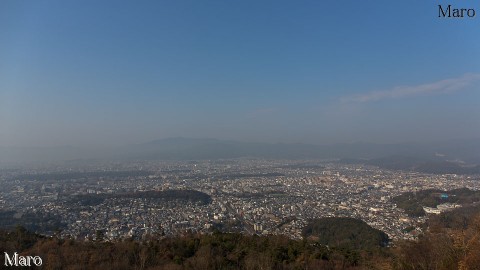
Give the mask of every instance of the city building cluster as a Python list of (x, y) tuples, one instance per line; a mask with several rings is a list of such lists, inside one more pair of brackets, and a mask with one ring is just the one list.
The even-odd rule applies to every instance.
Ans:
[[(392, 198), (403, 193), (435, 188), (447, 191), (456, 188), (480, 189), (479, 176), (453, 175), (436, 175), (402, 171), (392, 171), (364, 165), (348, 165), (329, 160), (283, 160), (235, 159), (231, 160), (199, 161), (149, 161), (76, 166), (67, 165), (36, 169), (13, 169), (0, 171), (0, 211), (3, 216), (11, 216), (9, 224), (24, 224), (45, 235), (57, 235), (63, 238), (112, 240), (126, 238), (139, 239), (150, 236), (166, 237), (188, 233), (208, 233), (214, 230), (228, 231), (262, 235), (283, 234), (295, 239), (302, 239), (302, 230), (309, 220), (324, 217), (351, 217), (363, 220), (370, 225), (385, 232), (393, 239), (415, 239), (421, 231), (421, 225), (427, 217), (410, 217), (392, 202)], [(192, 199), (151, 197), (134, 195), (150, 191), (164, 192), (168, 190), (194, 190), (210, 196), (209, 202), (202, 202)], [(423, 208), (428, 213), (434, 214), (461, 206), (453, 204), (444, 204), (434, 208)]]

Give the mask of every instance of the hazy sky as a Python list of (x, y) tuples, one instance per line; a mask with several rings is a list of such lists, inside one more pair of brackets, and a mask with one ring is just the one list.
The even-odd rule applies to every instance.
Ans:
[[(420, 141), (480, 137), (480, 2), (463, 0), (361, 1), (224, 1), (32, 1), (2, 0), (0, 4), (0, 146), (115, 145), (146, 142), (155, 139), (177, 136), (214, 138), (264, 142), (300, 142), (321, 144), (352, 141), (385, 142)], [(452, 19), (438, 18), (438, 4), (451, 4), (455, 7), (475, 8), (478, 15), (474, 18)]]

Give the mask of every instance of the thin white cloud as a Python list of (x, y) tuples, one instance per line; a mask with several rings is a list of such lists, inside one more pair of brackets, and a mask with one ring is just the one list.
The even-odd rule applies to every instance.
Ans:
[(363, 103), (377, 101), (387, 99), (396, 99), (421, 95), (443, 94), (461, 90), (472, 84), (474, 82), (480, 80), (480, 74), (472, 73), (467, 73), (460, 77), (442, 80), (435, 82), (413, 86), (399, 86), (389, 90), (379, 91), (374, 91), (363, 94), (348, 96), (341, 98), (341, 101), (347, 103)]

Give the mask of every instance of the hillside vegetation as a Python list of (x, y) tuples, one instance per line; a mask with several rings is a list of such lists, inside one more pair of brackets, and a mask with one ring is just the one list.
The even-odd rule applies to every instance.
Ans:
[(305, 233), (310, 236), (301, 241), (289, 239), (283, 236), (251, 236), (214, 231), (207, 235), (187, 234), (172, 238), (162, 238), (153, 235), (148, 239), (141, 241), (127, 240), (115, 242), (78, 241), (66, 239), (47, 238), (31, 233), (20, 227), (12, 231), (0, 231), (0, 249), (10, 254), (17, 252), (25, 255), (40, 256), (44, 263), (39, 269), (198, 269), (358, 269), (393, 269), (397, 270), (438, 269), (480, 269), (480, 219), (479, 208), (472, 207), (467, 211), (452, 211), (438, 216), (438, 220), (431, 224), (428, 232), (420, 237), (418, 241), (401, 241), (390, 247), (383, 247), (383, 233), (368, 228), (363, 222), (350, 219), (336, 218), (312, 221)]
[(318, 243), (326, 246), (333, 247), (348, 248), (360, 250), (370, 250), (386, 246), (389, 240), (387, 235), (381, 231), (373, 228), (361, 220), (350, 218), (341, 218), (327, 217), (329, 218), (324, 218), (313, 220), (304, 228), (303, 233), (304, 237), (309, 237), (318, 241)]

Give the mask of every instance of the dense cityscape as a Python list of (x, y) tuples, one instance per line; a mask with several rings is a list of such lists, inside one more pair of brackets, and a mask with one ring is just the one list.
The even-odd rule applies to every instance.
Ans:
[[(433, 188), (447, 191), (458, 188), (480, 189), (479, 175), (438, 175), (404, 171), (393, 171), (367, 165), (345, 164), (330, 160), (301, 160), (230, 159), (211, 161), (154, 161), (106, 163), (99, 165), (66, 165), (32, 169), (13, 169), (1, 171), (0, 209), (3, 216), (3, 226), (23, 225), (41, 234), (81, 240), (96, 240), (100, 237), (106, 241), (129, 238), (142, 239), (148, 236), (168, 237), (181, 235), (187, 232), (206, 234), (215, 229), (226, 232), (239, 232), (251, 235), (284, 235), (294, 239), (302, 239), (302, 230), (310, 219), (326, 217), (350, 217), (363, 220), (372, 227), (385, 232), (392, 239), (416, 239), (422, 232), (422, 225), (428, 216), (413, 217), (408, 215), (393, 202), (392, 198), (406, 192), (413, 192)], [(436, 214), (461, 205), (444, 204), (434, 208), (425, 207), (426, 212)], [(178, 192), (166, 196), (168, 192)]]
[(136, 270), (276, 269), (281, 270), (315, 269), (338, 270), (480, 270), (480, 40), (478, 19), (479, 1), (225, 1), (31, 1), (1, 0), (0, 5), (0, 250), (0, 268)]

